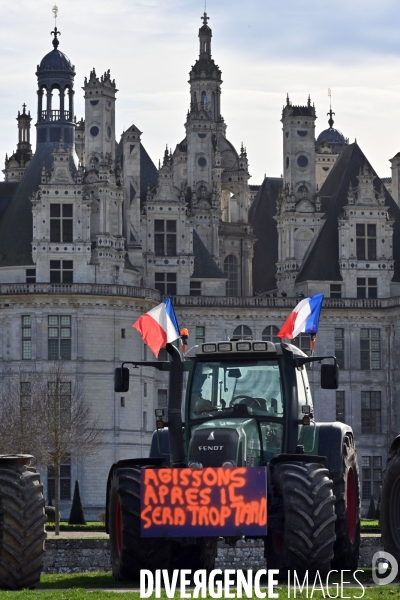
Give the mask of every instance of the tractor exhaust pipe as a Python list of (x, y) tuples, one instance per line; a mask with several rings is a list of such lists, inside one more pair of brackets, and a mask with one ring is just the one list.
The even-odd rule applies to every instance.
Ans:
[(168, 416), (169, 438), (171, 468), (186, 467), (185, 462), (183, 432), (183, 425), (181, 413), (181, 409), (183, 388), (183, 362), (179, 350), (173, 345), (168, 342), (166, 349), (171, 358), (169, 374)]

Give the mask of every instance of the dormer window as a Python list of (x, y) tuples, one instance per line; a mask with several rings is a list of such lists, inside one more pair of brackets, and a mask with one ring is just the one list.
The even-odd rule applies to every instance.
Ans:
[(50, 204), (50, 242), (73, 242), (73, 204)]

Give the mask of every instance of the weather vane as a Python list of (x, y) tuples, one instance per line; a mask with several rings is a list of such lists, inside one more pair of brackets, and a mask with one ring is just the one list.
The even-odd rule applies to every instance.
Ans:
[(328, 88), (328, 95), (330, 99), (330, 110), (327, 114), (327, 116), (330, 116), (330, 118), (328, 122), (331, 129), (333, 128), (334, 121), (332, 117), (336, 114), (332, 111), (331, 100), (331, 88)]
[(57, 48), (59, 44), (59, 40), (56, 38), (62, 33), (57, 30), (56, 21), (58, 12), (58, 8), (55, 4), (52, 9), (55, 21), (55, 25), (54, 29), (51, 33), (54, 37), (53, 41), (52, 42), (54, 49), (58, 49)]

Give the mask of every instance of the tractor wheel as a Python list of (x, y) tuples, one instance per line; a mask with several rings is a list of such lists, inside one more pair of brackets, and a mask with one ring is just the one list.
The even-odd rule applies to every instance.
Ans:
[[(336, 516), (334, 510), (335, 499), (332, 492), (332, 482), (329, 478), (329, 471), (318, 463), (291, 462), (278, 464), (274, 467), (273, 484), (283, 504), (284, 521), (282, 534), (277, 533), (271, 535), (270, 541), (266, 544), (267, 568), (280, 568), (282, 577), (284, 570), (294, 570), (301, 574), (307, 570), (312, 573), (318, 570), (322, 573), (327, 572), (330, 568), (330, 563), (333, 557), (333, 546), (335, 538), (335, 526)], [(268, 556), (270, 556), (270, 563), (268, 566)]]
[(43, 487), (35, 470), (25, 465), (32, 457), (14, 456), (0, 457), (0, 589), (16, 590), (26, 588), (34, 588), (39, 581), (43, 566), (44, 544), (46, 537), (44, 526), (46, 519), (44, 511), (45, 501), (43, 495)]
[(393, 555), (400, 564), (400, 450), (398, 450), (389, 457), (386, 470), (384, 474), (381, 497), (380, 516), (380, 522), (384, 549)]
[(342, 570), (345, 569), (356, 570), (358, 566), (360, 539), (360, 495), (359, 472), (356, 451), (352, 435), (346, 435), (344, 439), (343, 448), (343, 468), (342, 473), (336, 474), (331, 474), (333, 481), (333, 492), (336, 498), (335, 505), (335, 510), (337, 518), (335, 527), (336, 539), (334, 546), (334, 557), (332, 563), (332, 569)]
[(208, 573), (215, 568), (215, 561), (217, 554), (217, 550), (218, 538), (214, 537), (205, 537), (201, 538), (197, 538), (195, 544), (187, 545), (182, 545), (177, 542), (172, 542), (170, 569), (190, 569), (193, 571), (203, 569)]
[(141, 538), (141, 526), (140, 469), (129, 467), (117, 469), (114, 473), (110, 484), (109, 511), (109, 523), (111, 558), (113, 575), (116, 580), (139, 580), (141, 569), (148, 569), (152, 571), (159, 569), (168, 569), (170, 558), (170, 542), (161, 538)]

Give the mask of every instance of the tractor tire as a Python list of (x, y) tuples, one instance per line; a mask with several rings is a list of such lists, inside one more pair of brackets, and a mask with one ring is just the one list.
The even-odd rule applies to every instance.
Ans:
[(141, 568), (146, 570), (169, 569), (171, 546), (170, 541), (162, 538), (141, 538), (141, 527), (140, 469), (131, 467), (117, 469), (114, 473), (110, 484), (109, 509), (109, 527), (112, 570), (115, 580), (139, 580)]
[(359, 472), (356, 451), (352, 435), (346, 435), (344, 439), (343, 448), (343, 460), (342, 473), (336, 474), (331, 474), (333, 482), (333, 493), (335, 496), (335, 511), (337, 518), (335, 526), (336, 540), (334, 546), (334, 557), (332, 563), (332, 569), (342, 570), (349, 569), (354, 572), (358, 566), (360, 539), (360, 511), (361, 507), (360, 494)]
[(204, 537), (202, 538), (197, 538), (195, 544), (186, 545), (182, 545), (177, 542), (172, 542), (170, 569), (191, 569), (193, 571), (202, 569), (207, 571), (207, 573), (214, 569), (217, 552), (218, 537)]
[(0, 589), (15, 590), (26, 588), (33, 589), (40, 580), (43, 564), (46, 516), (44, 511), (45, 501), (43, 495), (43, 488), (35, 469), (14, 462), (26, 462), (25, 458), (17, 457), (0, 457)]
[(271, 532), (270, 536), (265, 539), (265, 552), (267, 559), (267, 568), (276, 568), (281, 571), (280, 576), (285, 577), (284, 571), (293, 570), (300, 574), (304, 574), (308, 570), (311, 574), (318, 570), (322, 573), (328, 572), (333, 555), (333, 546), (335, 539), (335, 526), (336, 516), (334, 510), (335, 499), (332, 492), (332, 482), (329, 478), (329, 471), (319, 463), (288, 462), (275, 465), (272, 479), (276, 492), (281, 499), (283, 507), (284, 519), (282, 532)]
[(380, 522), (384, 549), (395, 557), (398, 563), (400, 563), (400, 450), (398, 449), (390, 455), (384, 475), (381, 495), (380, 518)]

